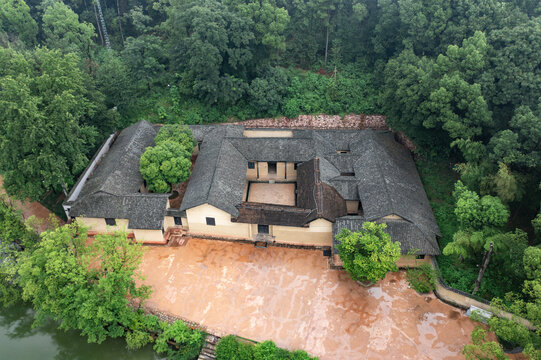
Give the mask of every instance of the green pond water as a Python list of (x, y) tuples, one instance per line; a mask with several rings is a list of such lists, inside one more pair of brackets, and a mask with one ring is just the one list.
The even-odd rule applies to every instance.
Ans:
[(40, 327), (32, 329), (33, 317), (33, 310), (24, 304), (17, 304), (8, 308), (0, 307), (0, 360), (47, 360), (51, 359), (58, 360), (121, 360), (125, 359), (136, 360), (158, 360), (163, 358), (155, 354), (150, 346), (137, 351), (128, 350), (123, 339), (108, 340), (100, 344), (89, 344), (85, 337), (80, 336), (79, 332), (58, 330), (56, 322), (50, 321)]

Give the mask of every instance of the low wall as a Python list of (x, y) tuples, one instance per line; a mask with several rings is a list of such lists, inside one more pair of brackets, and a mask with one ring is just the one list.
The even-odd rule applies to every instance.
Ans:
[[(349, 114), (344, 116), (320, 114), (321, 115), (300, 115), (296, 118), (288, 118), (284, 117), (253, 119), (239, 122), (227, 123), (230, 124), (242, 125), (249, 129), (258, 128), (278, 128), (282, 129), (286, 128), (295, 129), (341, 129), (345, 130), (350, 129), (354, 129), (393, 130), (386, 124), (386, 117), (382, 115), (354, 114)], [(402, 132), (392, 131), (396, 133), (397, 140), (411, 151), (416, 150), (416, 145)]]
[[(534, 331), (537, 329), (527, 320), (519, 317), (511, 313), (492, 308), (487, 300), (482, 299), (460, 290), (449, 287), (439, 275), (434, 292), (439, 299), (453, 306), (468, 310), (472, 305), (481, 309), (491, 312), (496, 316), (515, 321), (525, 326), (529, 329)], [(436, 258), (432, 256), (432, 267), (439, 273), (439, 269)]]

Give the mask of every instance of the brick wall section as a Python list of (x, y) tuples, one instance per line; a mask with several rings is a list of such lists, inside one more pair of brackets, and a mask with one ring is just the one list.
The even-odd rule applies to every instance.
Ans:
[(352, 114), (346, 115), (344, 117), (337, 115), (328, 115), (322, 114), (320, 115), (301, 115), (296, 118), (288, 118), (284, 117), (253, 119), (240, 122), (234, 122), (229, 124), (243, 125), (248, 128), (274, 128), (311, 129), (362, 129), (385, 130), (392, 130), (396, 135), (397, 140), (411, 151), (414, 151), (416, 148), (415, 144), (402, 132), (396, 132), (389, 127), (386, 122), (386, 117), (382, 115)]

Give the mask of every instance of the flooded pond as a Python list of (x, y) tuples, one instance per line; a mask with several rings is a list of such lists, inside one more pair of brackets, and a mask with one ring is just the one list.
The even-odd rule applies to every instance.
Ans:
[(42, 326), (32, 329), (34, 311), (23, 303), (19, 303), (11, 307), (5, 308), (0, 307), (0, 359), (33, 360), (37, 359), (44, 360), (92, 360), (96, 359), (105, 360), (121, 360), (125, 359), (136, 360), (157, 360), (163, 358), (155, 354), (150, 345), (138, 351), (131, 351), (126, 348), (126, 342), (122, 339), (107, 340), (101, 344), (89, 344), (85, 337), (80, 336), (79, 332), (58, 330), (56, 322), (50, 321)]

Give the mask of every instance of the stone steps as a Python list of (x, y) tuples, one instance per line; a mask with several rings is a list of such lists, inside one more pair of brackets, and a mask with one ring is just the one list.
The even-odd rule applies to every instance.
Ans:
[(215, 351), (216, 345), (218, 342), (220, 338), (216, 336), (208, 334), (205, 340), (205, 343), (198, 358), (198, 360), (212, 360), (216, 359), (216, 355)]

